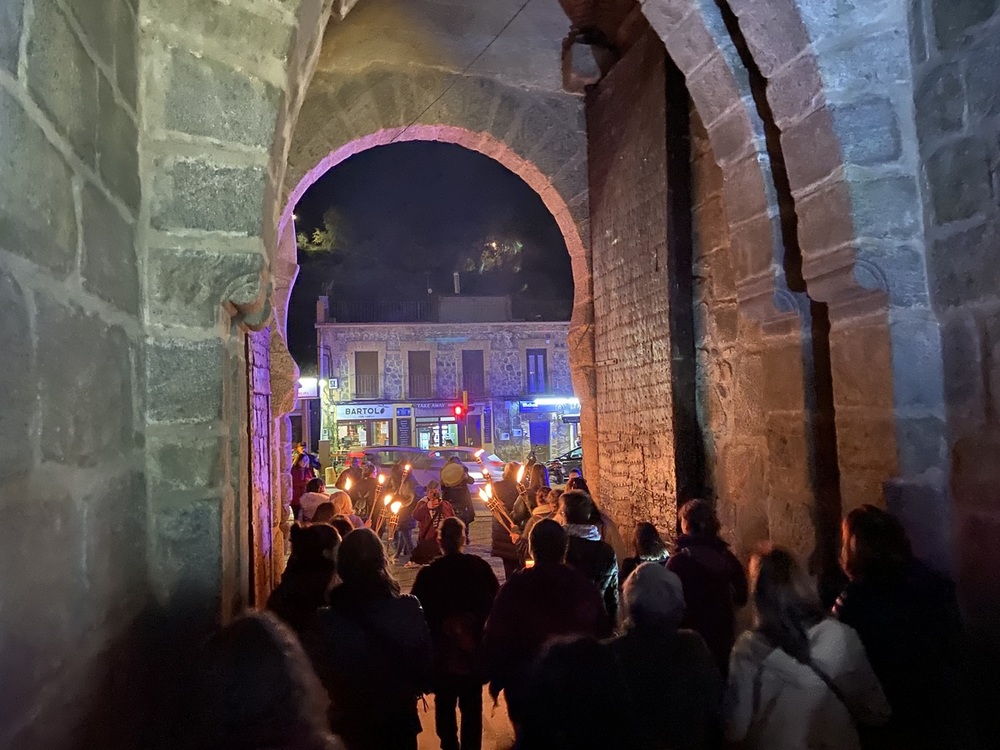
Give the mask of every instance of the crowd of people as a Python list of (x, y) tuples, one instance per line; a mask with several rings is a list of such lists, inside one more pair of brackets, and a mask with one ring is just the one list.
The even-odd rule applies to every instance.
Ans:
[[(492, 487), (514, 525), (495, 515), (491, 551), (503, 560), (503, 586), (486, 560), (465, 552), (468, 536), (461, 469), (450, 469), (446, 488), (434, 481), (409, 513), (418, 531), (413, 557), (424, 544), (427, 553), (409, 596), (394, 578), (387, 544), (351, 509), (322, 522), (303, 491), (287, 569), (263, 612), (247, 613), (211, 640), (202, 686), (206, 748), (414, 750), (420, 730), (418, 704), (424, 695), (434, 695), (436, 731), (442, 750), (477, 750), (482, 746), (484, 684), (495, 701), (503, 694), (519, 749), (655, 750), (736, 747), (752, 750), (969, 748), (960, 705), (959, 618), (953, 585), (915, 559), (902, 526), (891, 514), (871, 505), (855, 509), (843, 520), (841, 566), (847, 582), (832, 609), (821, 606), (814, 581), (788, 550), (762, 546), (745, 568), (724, 540), (712, 505), (693, 499), (679, 508), (679, 536), (667, 540), (651, 522), (639, 523), (628, 546), (578, 473), (562, 490), (550, 488), (542, 466), (531, 467), (526, 485), (519, 481), (520, 464), (511, 463)], [(738, 635), (739, 610), (752, 605), (753, 626)], [(404, 476), (389, 478), (396, 494), (405, 493)]]

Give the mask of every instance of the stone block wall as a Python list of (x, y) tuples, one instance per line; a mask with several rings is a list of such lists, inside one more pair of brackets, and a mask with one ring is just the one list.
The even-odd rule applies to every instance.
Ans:
[[(0, 511), (5, 519), (0, 536), (0, 599), (3, 603), (0, 649), (4, 685), (0, 693), (0, 746), (7, 748), (69, 747), (71, 740), (88, 747), (132, 746), (144, 716), (137, 677), (140, 655), (131, 647), (146, 603), (146, 522), (142, 377), (143, 359), (140, 284), (136, 248), (139, 193), (137, 168), (137, 21), (135, 4), (110, 0), (77, 3), (54, 0), (14, 0), (0, 8), (0, 356)], [(114, 710), (135, 698), (136, 711), (129, 715)]]
[(676, 500), (669, 307), (667, 265), (667, 210), (665, 77), (664, 48), (650, 33), (627, 53), (587, 99), (589, 150), (591, 229), (594, 282), (597, 443), (599, 447), (599, 497), (624, 530), (632, 527), (635, 521), (650, 520), (663, 529), (674, 529)]
[[(995, 635), (1000, 627), (1000, 551), (1000, 478), (996, 458), (1000, 449), (1000, 325), (1000, 90), (997, 86), (997, 72), (1000, 68), (1000, 2), (951, 2), (923, 0), (911, 3), (916, 122), (924, 178), (923, 191), (928, 252), (927, 261), (931, 299), (941, 326), (952, 503), (951, 516), (937, 514), (936, 522), (951, 525), (960, 595), (977, 654), (978, 704), (985, 708), (999, 700), (993, 673), (1000, 659)], [(995, 712), (987, 708), (983, 715), (995, 716), (987, 736), (997, 736)], [(937, 455), (937, 444), (927, 447)]]
[[(722, 169), (715, 162), (706, 131), (696, 111), (692, 113), (692, 177), (694, 232), (695, 307), (698, 359), (698, 395), (699, 419), (704, 433), (706, 462), (706, 494), (715, 501), (724, 532), (738, 554), (745, 559), (760, 542), (770, 538), (769, 499), (772, 490), (763, 388), (766, 348), (762, 327), (739, 311), (725, 203)], [(798, 531), (799, 540), (810, 541), (809, 526)]]

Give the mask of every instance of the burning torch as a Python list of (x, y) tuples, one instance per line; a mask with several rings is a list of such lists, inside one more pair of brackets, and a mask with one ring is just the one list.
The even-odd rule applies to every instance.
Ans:
[(373, 529), (376, 535), (379, 535), (388, 509), (393, 500), (392, 494), (386, 494), (382, 499), (383, 507), (380, 511), (378, 518), (375, 523)]
[[(489, 487), (491, 496), (492, 494), (492, 477), (483, 460), (484, 449), (481, 448), (474, 452), (474, 456), (479, 464), (487, 487)], [(482, 490), (480, 492), (482, 495)]]
[[(387, 531), (389, 539), (393, 538), (398, 527), (399, 519), (399, 513), (403, 505), (402, 501), (395, 500), (388, 506), (391, 514), (388, 522)], [(392, 496), (387, 496), (388, 500)]]
[(493, 516), (509, 534), (519, 534), (519, 528), (510, 515), (500, 499), (494, 495), (492, 483), (488, 483), (479, 493), (481, 498)]

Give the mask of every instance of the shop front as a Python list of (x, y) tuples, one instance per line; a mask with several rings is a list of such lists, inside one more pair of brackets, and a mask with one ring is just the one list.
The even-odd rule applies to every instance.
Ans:
[(342, 403), (334, 406), (336, 451), (345, 452), (353, 449), (393, 444), (393, 404), (357, 403)]
[(579, 420), (580, 408), (579, 401), (572, 397), (540, 397), (530, 400), (522, 400), (517, 404), (522, 424), (525, 428), (521, 431), (528, 440), (527, 450), (540, 461), (546, 461), (576, 446), (579, 436)]

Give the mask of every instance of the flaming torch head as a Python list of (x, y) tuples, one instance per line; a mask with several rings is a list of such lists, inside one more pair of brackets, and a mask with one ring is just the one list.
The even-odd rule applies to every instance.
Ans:
[(485, 489), (480, 489), (479, 492), (480, 497), (484, 502), (488, 503), (489, 501), (489, 496), (486, 491)]
[(395, 515), (398, 514), (402, 506), (402, 502), (397, 500), (391, 503), (390, 509), (391, 513)]
[(492, 498), (493, 494), (493, 489), (492, 484), (487, 484), (485, 487), (485, 491), (486, 497), (487, 499)]
[(378, 477), (377, 481), (379, 485), (384, 485), (386, 481), (386, 476), (383, 474), (379, 474)]
[(352, 484), (352, 480), (348, 477), (345, 481), (345, 488), (344, 486), (345, 491), (350, 491)]
[(518, 471), (516, 481), (519, 484), (521, 484), (524, 476), (525, 470), (525, 466), (521, 465)]
[(481, 461), (483, 453), (484, 453), (484, 449), (481, 448), (474, 452), (474, 455), (476, 459)]
[(410, 472), (412, 468), (411, 464), (407, 464), (403, 467), (404, 473), (408, 473)]
[(388, 506), (392, 502), (392, 498), (393, 498), (392, 494), (386, 494), (383, 499), (384, 506)]

